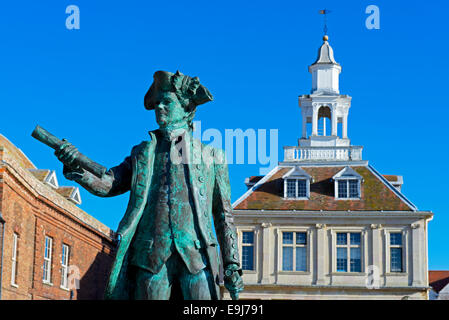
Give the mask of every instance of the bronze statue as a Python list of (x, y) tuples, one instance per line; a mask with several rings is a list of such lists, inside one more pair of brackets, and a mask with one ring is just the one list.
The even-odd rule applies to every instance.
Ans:
[(178, 73), (159, 71), (154, 74), (153, 83), (145, 96), (144, 103), (146, 109), (155, 111), (159, 129), (150, 132), (151, 139), (133, 147), (131, 154), (119, 165), (108, 170), (85, 157), (72, 145), (65, 140), (60, 142), (36, 129), (33, 135), (56, 149), (55, 154), (64, 165), (63, 172), (66, 178), (75, 181), (93, 194), (102, 197), (111, 197), (130, 191), (130, 200), (125, 214), (119, 225), (117, 232), (120, 239), (105, 294), (105, 299), (169, 299), (173, 285), (180, 287), (184, 299), (204, 300), (219, 299), (219, 269), (220, 265), (219, 250), (222, 258), (224, 274), (224, 284), (233, 299), (238, 299), (238, 295), (243, 289), (236, 234), (232, 213), (228, 170), (223, 151), (203, 144), (192, 137), (193, 126), (192, 122), (197, 106), (212, 100), (212, 95), (197, 79)]

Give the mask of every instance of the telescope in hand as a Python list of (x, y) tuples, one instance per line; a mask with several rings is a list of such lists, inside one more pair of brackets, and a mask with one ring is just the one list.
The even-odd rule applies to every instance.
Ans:
[[(37, 125), (31, 135), (36, 139), (50, 147), (56, 151), (66, 142), (61, 140), (50, 133), (38, 125)], [(80, 153), (75, 160), (76, 164), (100, 178), (101, 178), (107, 169), (91, 160), (84, 155)]]

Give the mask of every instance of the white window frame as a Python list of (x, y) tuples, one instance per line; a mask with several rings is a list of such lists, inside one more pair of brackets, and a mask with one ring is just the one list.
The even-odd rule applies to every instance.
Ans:
[[(279, 244), (280, 248), (279, 250), (280, 254), (279, 268), (279, 272), (286, 273), (298, 273), (302, 274), (310, 272), (310, 232), (307, 230), (280, 230)], [(306, 270), (296, 270), (296, 247), (306, 247)], [(292, 260), (293, 258), (292, 270), (283, 270), (283, 257), (284, 247), (293, 247), (293, 253)], [(296, 244), (296, 233), (306, 233), (306, 245), (300, 244)], [(283, 233), (293, 233), (293, 244), (283, 244)]]
[[(358, 173), (348, 166), (333, 176), (334, 184), (334, 191), (336, 200), (361, 200), (361, 185), (363, 181), (362, 176), (358, 174)], [(350, 192), (349, 181), (357, 181), (357, 189), (358, 197), (350, 197)], [(339, 197), (339, 181), (346, 181), (346, 187), (347, 197)]]
[[(288, 199), (303, 200), (308, 200), (310, 197), (310, 184), (309, 179), (303, 178), (297, 179), (299, 178), (288, 178), (284, 179), (284, 198)], [(290, 180), (294, 180), (295, 182), (295, 197), (289, 197), (287, 193), (287, 181)], [(307, 182), (306, 183), (306, 195), (305, 197), (301, 197), (298, 195), (299, 185), (299, 180)]]
[[(394, 275), (401, 276), (408, 275), (408, 231), (404, 228), (384, 228), (384, 249), (386, 253), (385, 256), (385, 266), (386, 274), (390, 276), (390, 275)], [(402, 272), (391, 271), (390, 241), (390, 233), (402, 233)]]
[[(336, 232), (336, 261), (338, 261), (338, 248), (345, 248), (346, 250), (346, 263), (347, 271), (338, 271), (337, 265), (335, 265), (335, 268), (336, 272), (341, 273), (357, 273), (362, 272), (363, 268), (362, 244), (363, 239), (362, 238), (363, 236), (361, 232), (353, 231), (351, 232)], [(351, 250), (352, 248), (356, 248), (360, 249), (360, 271), (351, 271)], [(355, 245), (351, 243), (351, 236), (350, 238), (351, 233), (358, 234), (360, 235), (360, 244)], [(338, 244), (337, 240), (338, 238), (338, 234), (346, 234), (346, 237), (347, 243), (343, 245), (342, 244)]]
[[(388, 254), (390, 255), (390, 272), (401, 273), (403, 272), (404, 265), (403, 264), (403, 249), (404, 251), (403, 244), (403, 238), (402, 233), (398, 232), (390, 232), (389, 235), (390, 237), (389, 250)], [(400, 271), (396, 271), (392, 270), (391, 265), (391, 257), (392, 259), (391, 249), (395, 249), (393, 248), (401, 249), (401, 269)], [(394, 244), (396, 245), (391, 244), (391, 235), (394, 234), (399, 234), (401, 238), (401, 243), (400, 245)]]
[(68, 286), (68, 272), (69, 264), (70, 250), (70, 246), (64, 243), (62, 244), (61, 259), (61, 282), (60, 287), (63, 289), (69, 289)]
[[(304, 170), (299, 167), (294, 167), (282, 177), (284, 181), (284, 199), (299, 200), (306, 200), (310, 199), (310, 188), (311, 176), (304, 171)], [(295, 180), (295, 197), (289, 197), (287, 191), (287, 180)], [(306, 182), (306, 196), (304, 197), (300, 197), (298, 196), (298, 192), (299, 188), (298, 183), (299, 180), (305, 180)]]
[(18, 241), (19, 237), (17, 233), (13, 232), (13, 245), (12, 258), (11, 277), (11, 286), (16, 287), (18, 287), (17, 280), (18, 263), (17, 259), (18, 253)]
[(243, 251), (243, 247), (246, 246), (251, 246), (251, 245), (243, 243), (243, 232), (249, 232), (253, 233), (253, 245), (252, 243), (253, 249), (253, 270), (243, 270), (245, 274), (246, 273), (256, 273), (257, 271), (257, 267), (258, 263), (257, 258), (257, 251), (256, 253), (257, 248), (258, 230), (256, 229), (251, 229), (247, 228), (249, 229), (241, 229), (237, 231), (239, 240), (239, 249), (240, 261), (242, 264)]
[[(332, 270), (332, 274), (337, 276), (340, 275), (366, 275), (366, 270), (368, 270), (368, 251), (367, 247), (368, 243), (368, 234), (367, 230), (363, 227), (330, 227), (331, 237), (331, 242), (332, 246), (331, 250), (331, 256), (332, 264), (331, 266)], [(350, 272), (350, 261), (348, 261), (349, 265), (349, 268), (347, 272), (337, 271), (337, 233), (361, 233), (361, 242), (360, 246), (361, 250), (361, 272)], [(350, 258), (350, 252), (349, 255)]]
[[(51, 279), (52, 273), (52, 257), (53, 251), (52, 253), (53, 242), (53, 238), (49, 237), (50, 236), (45, 236), (44, 245), (44, 253), (43, 274), (43, 283), (52, 285)], [(48, 247), (47, 244), (47, 239), (48, 241)]]

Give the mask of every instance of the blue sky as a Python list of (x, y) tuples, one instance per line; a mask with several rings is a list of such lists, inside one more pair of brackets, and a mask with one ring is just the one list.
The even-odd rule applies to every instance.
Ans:
[[(283, 158), (282, 145), (295, 145), (301, 132), (301, 119), (296, 97), (311, 92), (311, 78), (306, 67), (315, 61), (322, 34), (322, 17), (317, 11), (326, 8), (333, 10), (328, 19), (330, 43), (334, 49), (335, 58), (342, 66), (340, 91), (353, 97), (349, 118), (348, 133), (353, 145), (364, 145), (364, 157), (382, 174), (399, 174), (404, 176), (403, 193), (422, 210), (432, 210), (435, 215), (429, 226), (429, 269), (449, 269), (449, 256), (447, 252), (449, 217), (447, 211), (448, 153), (447, 132), (448, 104), (446, 100), (449, 67), (446, 61), (449, 48), (446, 33), (447, 1), (338, 1), (269, 1), (130, 1), (122, 2), (73, 0), (69, 1), (3, 1), (0, 5), (0, 93), (1, 113), (0, 132), (25, 152), (37, 167), (56, 169), (60, 185), (73, 185), (62, 177), (62, 166), (49, 149), (29, 136), (37, 123), (73, 143), (86, 155), (108, 167), (118, 164), (129, 154), (132, 146), (148, 138), (147, 131), (156, 128), (154, 113), (143, 108), (143, 97), (156, 70), (179, 71), (192, 76), (199, 76), (215, 97), (214, 101), (199, 107), (196, 118), (202, 121), (202, 129), (279, 129), (279, 161)], [(125, 210), (128, 195), (107, 199), (95, 198), (82, 189), (82, 208), (112, 228), (116, 227)], [(245, 192), (244, 177), (259, 174), (259, 165), (230, 165), (232, 199), (236, 200)], [(367, 30), (365, 9), (370, 3), (380, 7), (380, 30)], [(66, 7), (72, 4), (80, 6), (80, 30), (66, 30)]]

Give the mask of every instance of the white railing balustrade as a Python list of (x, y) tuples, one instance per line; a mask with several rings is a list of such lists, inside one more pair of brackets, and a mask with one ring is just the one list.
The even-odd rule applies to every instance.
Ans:
[(295, 146), (291, 147), (287, 146), (288, 147), (284, 147), (284, 161), (349, 161), (353, 161), (362, 160), (362, 146), (351, 146), (329, 147), (301, 147)]

